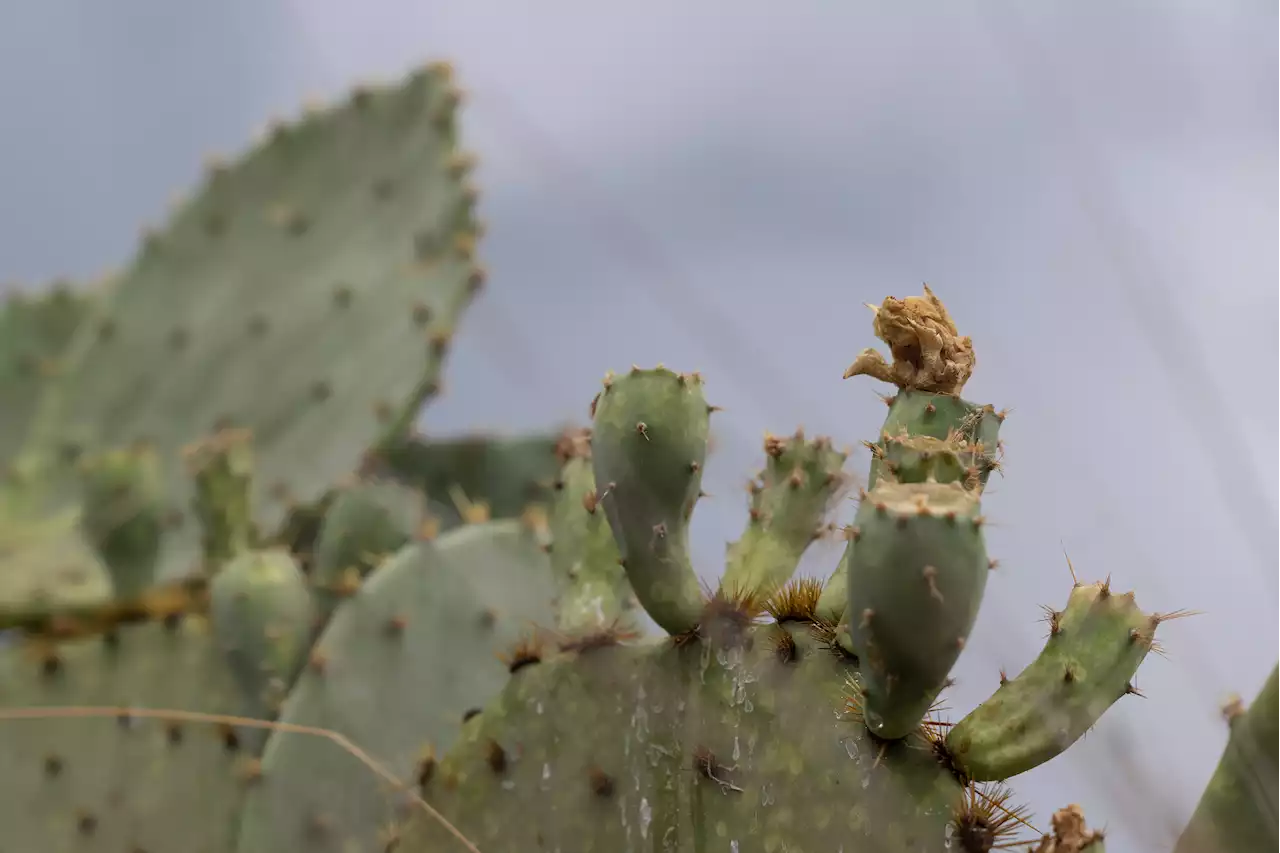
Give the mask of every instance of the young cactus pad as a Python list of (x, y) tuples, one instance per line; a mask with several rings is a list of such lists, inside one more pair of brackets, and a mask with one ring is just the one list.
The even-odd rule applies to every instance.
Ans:
[[(273, 125), (260, 145), (233, 165), (212, 164), (199, 194), (178, 209), (165, 229), (148, 234), (138, 255), (81, 326), (67, 358), (67, 369), (46, 401), (35, 433), (46, 451), (110, 448), (148, 439), (166, 462), (166, 492), (175, 515), (189, 513), (192, 486), (176, 463), (180, 447), (225, 425), (252, 430), (259, 466), (254, 505), (260, 530), (273, 530), (293, 500), (311, 501), (358, 464), (367, 449), (407, 434), (423, 402), (438, 390), (440, 369), (461, 313), (484, 281), (476, 259), (475, 191), (466, 178), (472, 162), (457, 149), (455, 115), (460, 96), (445, 65), (418, 70), (396, 88), (360, 88), (342, 106), (307, 113), (296, 123)], [(165, 575), (189, 572), (198, 552), (197, 525), (188, 521), (166, 538)]]
[(659, 626), (670, 633), (689, 631), (697, 625), (703, 601), (688, 549), (688, 524), (701, 491), (702, 467), (706, 456), (710, 410), (702, 391), (702, 379), (696, 374), (678, 374), (660, 367), (651, 371), (634, 368), (625, 376), (606, 378), (605, 386), (593, 403), (593, 468), (600, 501), (620, 549), (627, 576), (641, 603)]
[(1064, 610), (1048, 612), (1049, 636), (1043, 652), (1016, 679), (1004, 680), (996, 693), (952, 728), (945, 742), (952, 760), (968, 777), (978, 780), (1007, 779), (1049, 761), (1066, 750), (1088, 730), (1116, 700), (1134, 691), (1130, 681), (1155, 642), (1155, 630), (1165, 616), (1144, 614), (1135, 603), (1133, 593), (1113, 594), (1108, 583), (1076, 584)]
[(153, 448), (144, 445), (88, 455), (79, 462), (83, 493), (82, 530), (105, 564), (111, 578), (114, 596), (122, 600), (131, 600), (152, 584), (157, 566), (164, 526), (164, 505), (162, 489), (161, 463)]
[(924, 720), (962, 650), (977, 617), (989, 573), (978, 500), (958, 483), (895, 484), (883, 481), (861, 500), (847, 548), (847, 618), (852, 650), (862, 661), (866, 726), (882, 738), (897, 739), (907, 736)]
[[(375, 570), (356, 593), (340, 604), (314, 648), (280, 715), (283, 723), (332, 729), (355, 743), (412, 787), (432, 749), (448, 749), (465, 717), (495, 698), (527, 649), (506, 664), (500, 659), (518, 646), (533, 624), (550, 624), (553, 581), (546, 555), (531, 533), (514, 520), (457, 528), (434, 541), (411, 544)], [(334, 745), (279, 731), (271, 736), (262, 759), (262, 776), (247, 801), (240, 834), (239, 853), (276, 853), (283, 850), (310, 850), (319, 853), (377, 849), (388, 840), (380, 835), (413, 804), (402, 791), (388, 790), (360, 762)]]

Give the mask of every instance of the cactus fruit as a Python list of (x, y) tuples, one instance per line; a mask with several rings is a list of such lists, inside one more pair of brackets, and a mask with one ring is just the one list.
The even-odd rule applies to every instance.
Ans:
[(293, 558), (284, 550), (243, 553), (221, 568), (210, 585), (210, 619), (217, 644), (223, 653), (244, 700), (239, 716), (262, 719), (276, 717), (291, 682), (309, 647), (316, 615), (311, 593)]
[(89, 455), (79, 463), (84, 492), (81, 525), (89, 542), (94, 546), (109, 572), (115, 599), (133, 600), (152, 584), (156, 572), (164, 526), (164, 511), (160, 460), (152, 447), (140, 446)]
[[(416, 542), (379, 566), (335, 612), (291, 691), (280, 718), (286, 724), (330, 728), (346, 737), (410, 785), (424, 773), (424, 749), (448, 749), (471, 709), (485, 706), (502, 689), (508, 669), (517, 670), (537, 654), (537, 645), (520, 641), (532, 624), (547, 624), (551, 616), (552, 577), (547, 558), (534, 535), (515, 520), (460, 527), (433, 541)], [(272, 853), (283, 850), (375, 849), (384, 826), (401, 819), (411, 802), (402, 791), (380, 789), (364, 766), (340, 750), (288, 732), (276, 732), (270, 738), (262, 760), (262, 778), (247, 800), (240, 836), (239, 853)], [(519, 654), (505, 664), (499, 657), (515, 649)]]

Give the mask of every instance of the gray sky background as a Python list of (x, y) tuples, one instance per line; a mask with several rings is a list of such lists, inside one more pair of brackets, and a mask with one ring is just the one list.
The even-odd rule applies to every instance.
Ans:
[[(431, 430), (531, 428), (582, 419), (604, 370), (656, 362), (705, 372), (712, 401), (724, 406), (694, 543), (710, 578), (744, 518), (743, 480), (758, 463), (763, 430), (826, 432), (849, 444), (875, 434), (884, 415), (872, 381), (839, 378), (871, 336), (866, 301), (917, 293), (928, 280), (975, 343), (980, 367), (965, 396), (1014, 408), (1005, 428), (1008, 473), (989, 493), (990, 551), (1001, 559), (950, 703), (961, 714), (995, 689), (998, 667), (1020, 670), (1040, 649), (1039, 603), (1062, 604), (1070, 586), (1062, 544), (1084, 578), (1110, 576), (1149, 610), (1202, 609), (1206, 614), (1162, 628), (1168, 659), (1151, 656), (1138, 679), (1148, 698), (1121, 701), (1069, 755), (1016, 781), (1043, 823), (1053, 808), (1078, 800), (1124, 851), (1160, 850), (1189, 813), (1226, 740), (1215, 706), (1232, 689), (1251, 696), (1277, 659), (1277, 432), (1273, 394), (1277, 349), (1277, 7), (1261, 2), (980, 3), (869, 4), (729, 2), (570, 3), (254, 2), (175, 4), (155, 0), (50, 0), (0, 14), (0, 278), (86, 277), (126, 259), (139, 226), (162, 218), (168, 196), (193, 184), (203, 153), (237, 151), (271, 114), (293, 114), (305, 95), (335, 96), (359, 79), (394, 77), (424, 59), (451, 59), (467, 92), (466, 143), (481, 156), (491, 290), (471, 314), (449, 372), (449, 393), (425, 417)], [(840, 553), (837, 546), (815, 547), (805, 569), (825, 575)], [(849, 468), (866, 470), (861, 449)]]

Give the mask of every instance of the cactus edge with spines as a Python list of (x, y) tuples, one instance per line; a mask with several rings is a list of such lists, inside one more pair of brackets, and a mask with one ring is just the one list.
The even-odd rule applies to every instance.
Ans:
[[(709, 411), (700, 376), (661, 368), (609, 375), (593, 404), (589, 445), (596, 491), (564, 497), (607, 519), (615, 548), (577, 531), (553, 535), (552, 553), (565, 563), (599, 568), (618, 559), (639, 602), (668, 636), (644, 643), (620, 632), (594, 631), (588, 644), (562, 636), (557, 652), (515, 672), (500, 697), (468, 722), (456, 747), (440, 759), (423, 793), (446, 818), (481, 849), (670, 850), (990, 850), (1019, 838), (1043, 851), (1101, 850), (1102, 840), (1068, 809), (1055, 815), (1051, 832), (1037, 840), (1025, 811), (1014, 805), (1005, 779), (1053, 756), (1042, 749), (1005, 774), (968, 772), (984, 753), (973, 738), (958, 755), (938, 714), (938, 697), (973, 625), (991, 567), (983, 542), (982, 490), (994, 464), (1000, 414), (958, 398), (974, 362), (972, 344), (959, 336), (940, 301), (928, 290), (924, 298), (889, 299), (878, 309), (876, 331), (891, 344), (896, 359), (917, 358), (916, 363), (878, 366), (865, 351), (849, 374), (874, 373), (903, 382), (881, 459), (911, 464), (882, 465), (875, 486), (863, 493), (836, 576), (844, 581), (838, 598), (819, 580), (791, 578), (804, 546), (827, 526), (826, 515), (844, 480), (843, 457), (823, 438), (767, 438), (765, 474), (753, 489), (747, 532), (727, 553), (728, 570), (713, 590), (699, 586), (683, 540), (699, 494)], [(1096, 627), (1073, 610), (1067, 625), (1084, 635), (1067, 653), (1086, 647), (1108, 676), (1097, 685), (1080, 673), (1089, 701), (1071, 701), (1072, 720), (1094, 722), (1124, 691), (1108, 693), (1113, 682), (1142, 659), (1113, 653)], [(418, 812), (398, 838), (412, 852), (463, 849), (435, 818)], [(892, 439), (916, 455), (896, 458)]]

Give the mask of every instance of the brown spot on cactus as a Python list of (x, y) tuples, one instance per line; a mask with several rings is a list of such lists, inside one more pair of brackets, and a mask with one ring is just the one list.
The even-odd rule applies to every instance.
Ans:
[(506, 751), (496, 740), (488, 739), (485, 745), (485, 762), (490, 769), (495, 774), (503, 774), (507, 770), (508, 764), (508, 759)]
[(537, 633), (533, 632), (520, 638), (515, 646), (506, 654), (499, 657), (512, 675), (526, 667), (541, 662), (543, 653), (543, 644)]
[(94, 834), (98, 826), (98, 820), (96, 816), (88, 810), (82, 808), (77, 810), (76, 817), (77, 830), (81, 835), (90, 836)]
[(433, 750), (428, 747), (421, 756), (416, 766), (414, 776), (419, 791), (424, 795), (434, 776), (437, 766), (437, 760)]
[(248, 322), (247, 329), (250, 336), (256, 338), (261, 338), (269, 331), (269, 321), (263, 314), (256, 314), (251, 316)]
[(465, 724), (473, 718), (481, 714), (482, 710), (478, 708), (472, 708), (465, 710), (462, 716), (462, 722)]
[(329, 399), (332, 394), (332, 387), (326, 380), (317, 380), (312, 385), (310, 389), (311, 398), (316, 402), (323, 402)]
[(595, 765), (588, 769), (588, 780), (590, 789), (595, 796), (602, 798), (611, 798), (615, 791), (615, 783), (612, 777)]
[(183, 730), (180, 724), (175, 721), (168, 721), (165, 726), (166, 741), (171, 745), (178, 745), (182, 743), (183, 739)]
[(223, 744), (224, 750), (229, 753), (235, 753), (240, 749), (241, 743), (240, 736), (234, 727), (229, 724), (222, 723), (218, 725), (218, 732)]
[(59, 755), (51, 754), (45, 757), (43, 765), (45, 775), (51, 779), (60, 775), (64, 766), (63, 760)]

